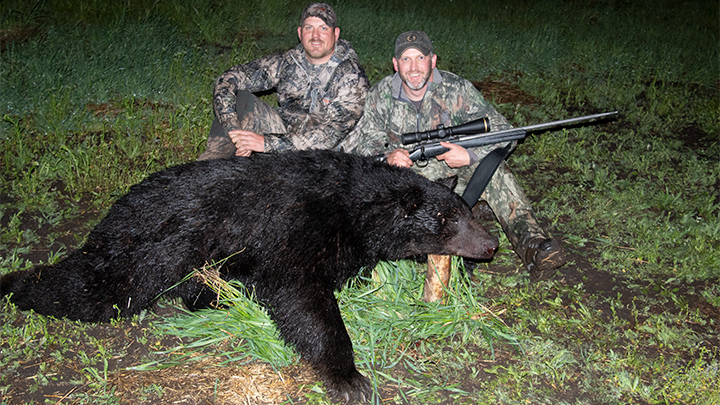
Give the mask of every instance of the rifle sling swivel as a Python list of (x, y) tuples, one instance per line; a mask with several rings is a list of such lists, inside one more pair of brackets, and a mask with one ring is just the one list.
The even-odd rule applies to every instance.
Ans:
[(416, 163), (418, 167), (422, 168), (427, 166), (429, 162), (425, 154), (425, 147), (424, 145), (420, 145), (420, 156)]

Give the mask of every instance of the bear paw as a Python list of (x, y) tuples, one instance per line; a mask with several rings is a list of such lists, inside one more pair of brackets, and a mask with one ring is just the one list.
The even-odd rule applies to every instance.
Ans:
[(331, 379), (336, 381), (327, 380), (326, 385), (328, 389), (328, 395), (341, 401), (345, 404), (362, 403), (370, 401), (372, 394), (372, 386), (369, 379), (354, 369), (353, 372), (346, 378), (341, 380)]

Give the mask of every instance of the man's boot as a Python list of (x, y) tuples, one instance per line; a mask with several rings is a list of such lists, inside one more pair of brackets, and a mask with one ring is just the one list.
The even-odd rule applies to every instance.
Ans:
[(567, 262), (564, 251), (557, 240), (547, 237), (545, 233), (541, 230), (533, 232), (529, 229), (519, 232), (522, 228), (522, 224), (513, 224), (516, 226), (509, 226), (504, 221), (500, 221), (502, 227), (515, 250), (527, 268), (529, 272), (540, 272), (561, 267)]
[(523, 243), (515, 249), (530, 272), (540, 272), (553, 269), (558, 268), (565, 264), (567, 260), (563, 250), (557, 240), (549, 238), (536, 238), (530, 239)]

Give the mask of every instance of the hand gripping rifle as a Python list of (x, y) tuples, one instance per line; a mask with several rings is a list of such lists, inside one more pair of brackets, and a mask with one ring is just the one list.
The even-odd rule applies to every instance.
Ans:
[[(453, 127), (446, 128), (442, 127), (430, 131), (402, 134), (402, 144), (420, 143), (414, 147), (409, 156), (412, 161), (420, 164), (430, 158), (442, 154), (449, 150), (432, 139), (442, 139), (443, 141), (459, 145), (465, 148), (508, 142), (525, 138), (527, 133), (538, 132), (555, 128), (612, 118), (617, 115), (617, 111), (603, 113), (503, 130), (489, 132), (489, 123), (486, 117)], [(471, 208), (477, 202), (496, 169), (512, 150), (515, 144), (511, 143), (506, 146), (497, 148), (492, 151), (481, 160), (466, 187), (462, 197)]]

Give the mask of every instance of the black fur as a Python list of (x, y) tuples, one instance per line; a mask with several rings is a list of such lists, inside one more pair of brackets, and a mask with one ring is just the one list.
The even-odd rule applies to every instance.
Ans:
[(409, 171), (355, 156), (327, 151), (309, 151), (190, 163), (168, 168), (137, 184), (111, 207), (106, 217), (90, 233), (83, 248), (74, 251), (58, 264), (6, 275), (0, 279), (0, 293), (13, 294), (11, 300), (23, 310), (33, 309), (42, 314), (86, 321), (107, 321), (118, 316), (131, 316), (151, 306), (158, 295), (180, 296), (191, 310), (209, 305), (214, 295), (195, 279), (170, 289), (196, 268), (232, 256), (221, 269), (223, 278), (236, 279), (253, 288), (259, 301), (267, 306), (285, 341), (291, 344), (313, 365), (334, 395), (355, 400), (370, 397), (370, 382), (354, 368), (353, 350), (333, 293), (363, 267), (373, 267), (379, 260), (392, 260), (419, 254), (450, 254), (476, 258), (491, 258), (498, 241), (476, 223), (469, 208), (451, 189)]

